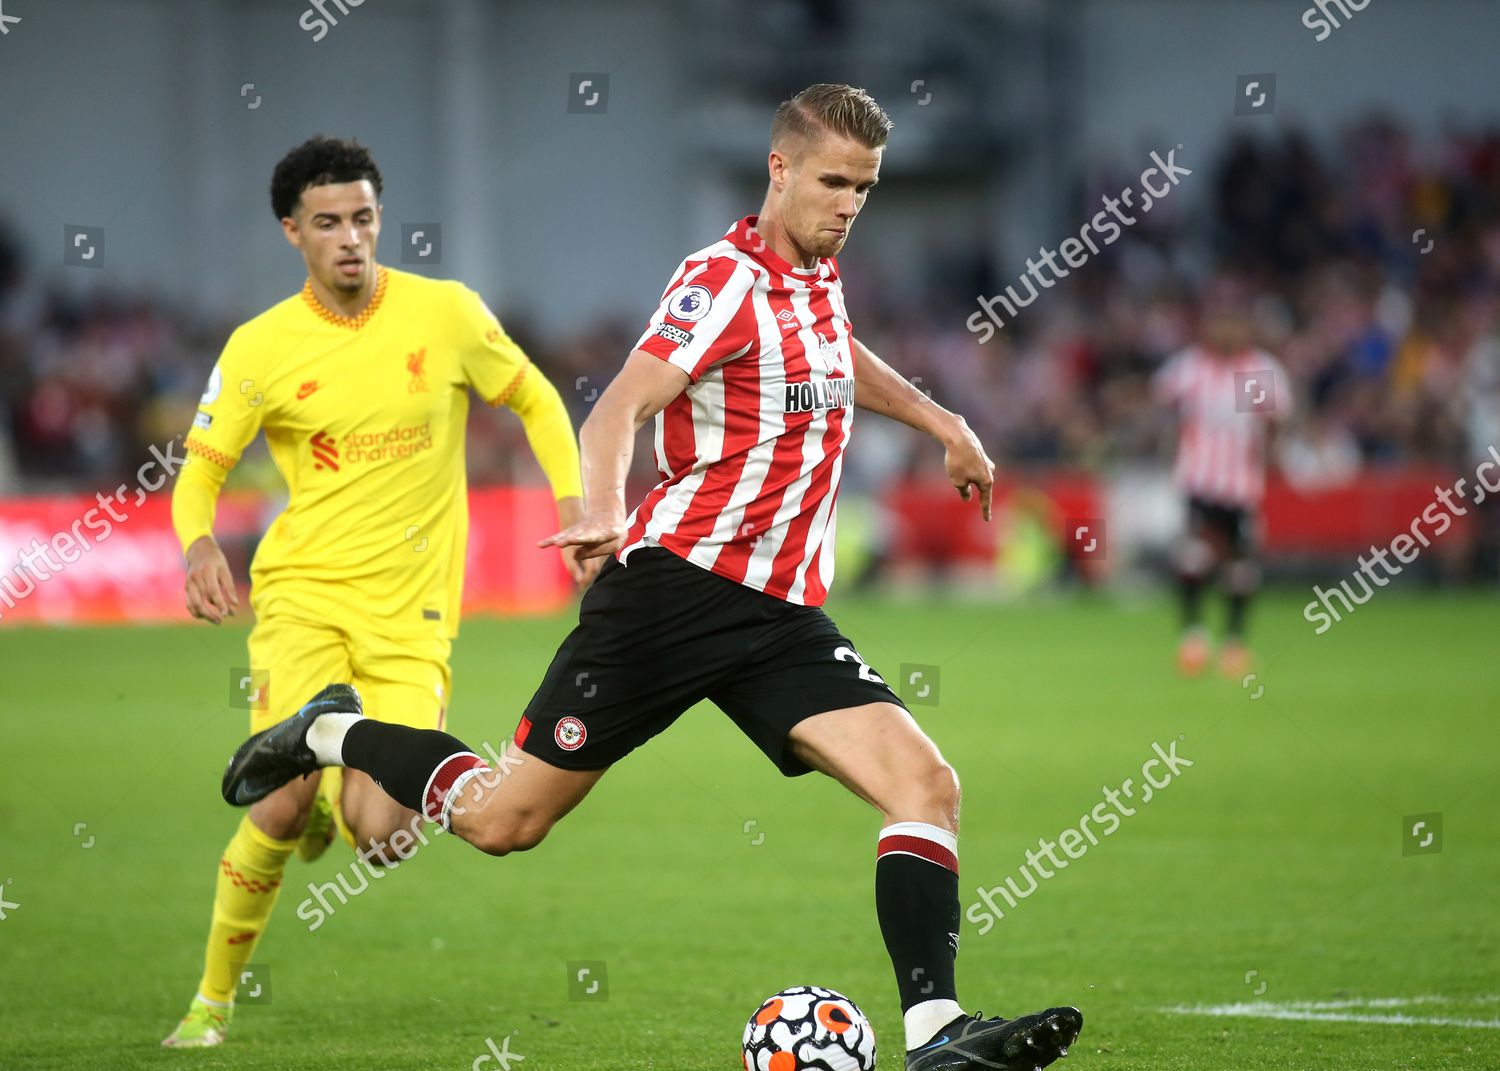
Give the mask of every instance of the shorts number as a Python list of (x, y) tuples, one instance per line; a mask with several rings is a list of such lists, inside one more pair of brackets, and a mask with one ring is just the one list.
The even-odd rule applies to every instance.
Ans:
[(874, 683), (884, 685), (884, 679), (864, 662), (855, 650), (845, 645), (835, 649), (834, 656), (836, 660), (856, 663), (859, 667), (858, 674), (861, 679)]

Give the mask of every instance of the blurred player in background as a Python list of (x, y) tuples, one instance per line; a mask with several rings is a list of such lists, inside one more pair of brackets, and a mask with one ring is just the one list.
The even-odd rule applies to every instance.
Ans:
[(1178, 651), (1178, 668), (1187, 676), (1202, 673), (1213, 653), (1201, 611), (1205, 585), (1217, 575), (1226, 594), (1227, 614), (1218, 664), (1225, 675), (1237, 679), (1249, 670), (1250, 656), (1244, 635), (1249, 604), (1260, 583), (1258, 540), (1267, 466), (1275, 448), (1276, 432), (1290, 417), (1294, 399), (1285, 370), (1272, 355), (1254, 346), (1248, 294), (1238, 282), (1226, 278), (1213, 281), (1203, 299), (1199, 342), (1172, 356), (1155, 375), (1157, 398), (1176, 412), (1178, 435), (1174, 479), (1186, 502), (1186, 530), (1177, 550), (1177, 570), (1184, 628)]
[[(185, 443), (190, 459), (173, 493), (173, 521), (187, 558), (186, 603), (192, 615), (218, 625), (238, 606), (234, 580), (212, 533), (217, 498), (228, 472), (260, 430), (289, 489), (289, 501), (260, 544), (250, 573), (255, 625), (249, 639), (251, 730), (274, 726), (328, 680), (356, 683), (388, 720), (426, 729), (442, 728), (449, 694), (449, 651), (459, 623), (468, 519), (464, 451), (469, 392), (517, 414), (554, 493), (563, 527), (583, 518), (578, 454), (570, 419), (556, 390), (510, 339), (480, 297), (458, 282), (426, 279), (377, 264), (382, 178), (368, 151), (355, 142), (317, 136), (293, 149), (274, 169), (271, 204), (290, 244), (301, 252), (309, 276), (302, 290), (236, 329), (216, 364)], [(221, 857), (203, 975), (186, 1016), (163, 1045), (206, 1048), (225, 1040), (238, 979), (264, 931), (291, 852), (316, 859), (339, 831), (369, 859), (390, 862), (382, 851), (391, 835), (417, 819), (356, 770), (341, 777), (308, 778), (274, 792), (251, 808)], [(562, 551), (573, 580), (584, 586), (598, 569), (567, 547)]]
[[(863, 89), (817, 84), (780, 106), (773, 121), (767, 194), (760, 214), (736, 221), (723, 238), (683, 260), (625, 365), (596, 404), (581, 432), (587, 509), (584, 519), (542, 542), (608, 559), (515, 732), (501, 771), (493, 771), (459, 740), (445, 733), (374, 722), (361, 716), (360, 696), (342, 684), (322, 691), (297, 716), (247, 741), (225, 772), (224, 797), (237, 805), (327, 765), (365, 770), (391, 795), (493, 855), (529, 849), (584, 798), (609, 768), (705, 697), (723, 710), (787, 777), (820, 770), (872, 805), (881, 815), (874, 867), (875, 912), (898, 981), (909, 1071), (1032, 1070), (1063, 1056), (1083, 1025), (1079, 1010), (1059, 1006), (1011, 1019), (965, 1013), (954, 988), (960, 924), (957, 843), (959, 789), (956, 774), (885, 682), (821, 608), (833, 576), (834, 506), (856, 406), (927, 432), (944, 447), (947, 477), (966, 501), (976, 493), (989, 520), (994, 467), (964, 418), (937, 405), (852, 336), (836, 259), (877, 178), (891, 121)], [(623, 493), (636, 433), (653, 416), (660, 482), (628, 517)]]

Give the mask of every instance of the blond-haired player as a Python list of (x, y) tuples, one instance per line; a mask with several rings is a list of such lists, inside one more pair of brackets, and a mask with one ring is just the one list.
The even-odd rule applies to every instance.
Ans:
[[(542, 542), (609, 559), (518, 725), (499, 772), (450, 734), (378, 722), (362, 715), (376, 704), (341, 682), (319, 693), (292, 718), (249, 739), (234, 756), (222, 785), (226, 800), (241, 806), (324, 766), (363, 770), (406, 806), (419, 808), (478, 848), (496, 856), (533, 847), (586, 796), (606, 771), (707, 697), (789, 777), (819, 770), (874, 807), (881, 817), (874, 868), (876, 915), (894, 970), (904, 1019), (907, 1071), (1033, 1071), (1063, 1057), (1083, 1026), (1082, 1012), (1064, 1005), (1011, 1019), (967, 1013), (958, 1002), (955, 977), (960, 925), (957, 776), (893, 691), (821, 608), (832, 579), (836, 497), (856, 407), (926, 431), (944, 447), (947, 475), (958, 493), (990, 514), (994, 467), (963, 418), (933, 402), (852, 336), (836, 259), (879, 176), (890, 121), (871, 96), (854, 86), (822, 84), (783, 102), (772, 122), (767, 193), (760, 214), (735, 221), (723, 238), (683, 259), (623, 368), (597, 402), (581, 432), (587, 506), (584, 519)], [(623, 494), (636, 431), (654, 417), (660, 482), (628, 516)]]

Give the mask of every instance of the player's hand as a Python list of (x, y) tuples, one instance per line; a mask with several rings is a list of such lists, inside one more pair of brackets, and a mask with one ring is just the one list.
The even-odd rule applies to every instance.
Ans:
[(596, 577), (603, 563), (603, 557), (582, 557), (579, 547), (572, 545), (560, 546), (560, 552), (565, 566), (571, 579), (580, 590), (586, 590)]
[(580, 563), (612, 554), (623, 546), (627, 528), (622, 517), (590, 512), (583, 519), (540, 541), (538, 547), (570, 548)]
[(185, 582), (186, 607), (192, 616), (218, 625), (228, 616), (233, 616), (238, 607), (238, 596), (228, 564), (221, 550), (211, 536), (202, 536), (189, 547), (186, 556), (187, 571)]
[(956, 424), (944, 441), (946, 449), (945, 468), (949, 478), (964, 501), (970, 501), (975, 487), (979, 492), (983, 518), (988, 522), (991, 518), (995, 467), (976, 436), (961, 417), (956, 417)]

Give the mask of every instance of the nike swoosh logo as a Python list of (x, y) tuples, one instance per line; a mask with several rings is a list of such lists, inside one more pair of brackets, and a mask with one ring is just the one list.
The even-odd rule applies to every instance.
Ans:
[(940, 1038), (930, 1042), (915, 1051), (919, 1052), (929, 1048), (933, 1048), (947, 1043), (951, 1040), (949, 1036), (945, 1034)]

